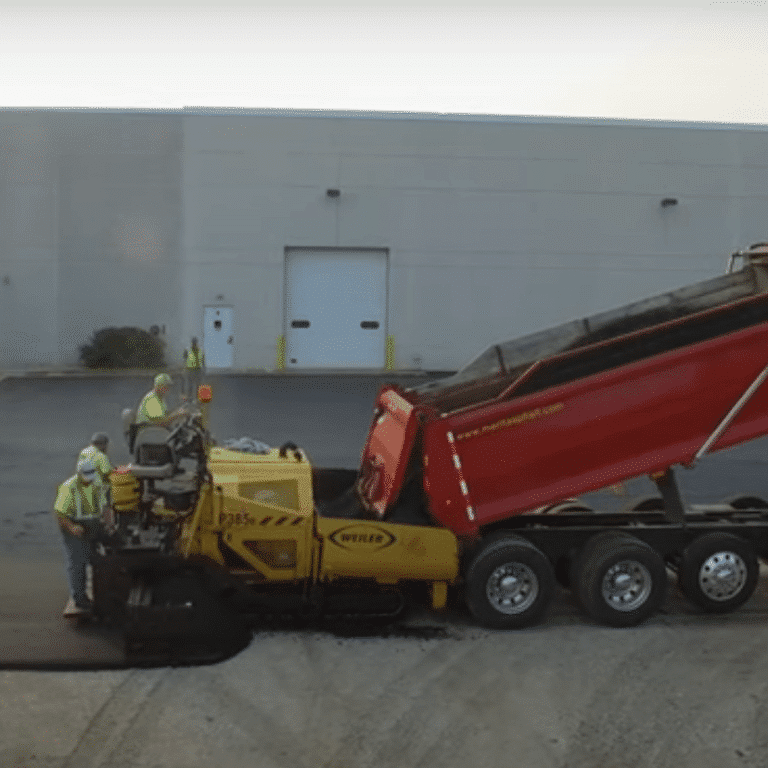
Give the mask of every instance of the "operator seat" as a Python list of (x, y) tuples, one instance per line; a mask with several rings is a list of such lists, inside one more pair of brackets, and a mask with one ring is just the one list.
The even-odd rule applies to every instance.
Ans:
[(149, 424), (145, 425), (136, 425), (136, 434), (133, 453), (138, 464), (145, 466), (161, 466), (174, 463), (173, 451), (167, 442), (169, 430), (163, 427)]
[(130, 452), (138, 464), (152, 466), (158, 466), (171, 463), (173, 458), (171, 449), (167, 444), (167, 438), (170, 431), (167, 427), (162, 427), (151, 424), (136, 424), (137, 408), (127, 408), (122, 411), (122, 422), (124, 435)]

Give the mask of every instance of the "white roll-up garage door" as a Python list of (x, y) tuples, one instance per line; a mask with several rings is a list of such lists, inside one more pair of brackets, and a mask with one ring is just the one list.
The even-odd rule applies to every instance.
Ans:
[(385, 361), (387, 287), (387, 250), (287, 249), (286, 254), (286, 300), (285, 304), (286, 368), (383, 368)]

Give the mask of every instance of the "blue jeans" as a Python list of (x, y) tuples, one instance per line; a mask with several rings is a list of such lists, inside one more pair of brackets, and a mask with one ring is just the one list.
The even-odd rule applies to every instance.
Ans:
[(62, 529), (62, 536), (66, 573), (71, 595), (76, 605), (81, 608), (90, 608), (90, 601), (86, 594), (86, 569), (91, 560), (93, 552), (93, 539), (99, 523), (95, 521), (78, 522), (85, 530), (82, 538), (77, 537)]

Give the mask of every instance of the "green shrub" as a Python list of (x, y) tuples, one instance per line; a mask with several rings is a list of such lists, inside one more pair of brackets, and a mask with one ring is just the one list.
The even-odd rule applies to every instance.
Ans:
[(107, 369), (132, 368), (144, 368), (153, 369), (165, 367), (164, 354), (164, 344), (161, 339), (142, 329), (134, 327), (123, 327), (121, 328), (106, 328), (95, 332), (90, 342), (80, 348), (80, 361), (86, 368)]

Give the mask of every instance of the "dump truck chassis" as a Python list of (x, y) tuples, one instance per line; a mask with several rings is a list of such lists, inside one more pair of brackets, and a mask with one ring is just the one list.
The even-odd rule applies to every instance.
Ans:
[(759, 559), (768, 560), (768, 514), (763, 510), (726, 512), (719, 506), (709, 511), (687, 512), (679, 522), (662, 512), (543, 515), (520, 515), (484, 532), (482, 538), (464, 553), (462, 572), (467, 603), (474, 616), (487, 627), (516, 628), (530, 625), (541, 619), (554, 592), (556, 581), (570, 589), (577, 603), (597, 622), (614, 626), (635, 626), (650, 617), (660, 608), (667, 590), (667, 568), (676, 572), (683, 594), (707, 613), (723, 613), (741, 606), (753, 593), (759, 574)]

